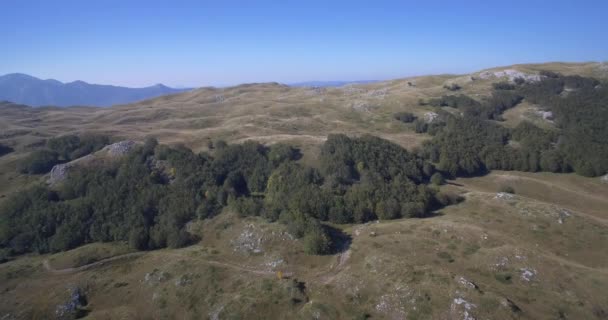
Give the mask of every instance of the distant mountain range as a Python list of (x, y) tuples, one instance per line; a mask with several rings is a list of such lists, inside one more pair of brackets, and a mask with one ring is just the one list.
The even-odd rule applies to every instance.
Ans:
[(89, 84), (83, 81), (64, 83), (53, 79), (43, 80), (26, 74), (14, 73), (0, 76), (0, 101), (4, 100), (36, 107), (41, 106), (95, 106), (102, 107), (120, 104), (125, 104), (169, 94), (192, 90), (171, 88), (160, 84), (141, 88), (131, 88), (108, 85)]
[(293, 83), (289, 84), (289, 86), (296, 87), (338, 87), (350, 84), (367, 84), (377, 82), (380, 80), (360, 80), (358, 81), (309, 81), (305, 82)]

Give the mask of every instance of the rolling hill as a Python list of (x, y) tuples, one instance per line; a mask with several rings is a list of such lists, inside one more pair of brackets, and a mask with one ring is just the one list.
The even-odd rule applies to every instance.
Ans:
[[(40, 227), (41, 232), (16, 236), (2, 245), (19, 249), (48, 235), (52, 247), (71, 250), (40, 248), (41, 253), (27, 252), (8, 257), (0, 267), (0, 318), (39, 319), (65, 314), (101, 319), (131, 318), (298, 319), (605, 319), (608, 315), (606, 289), (608, 285), (608, 214), (608, 176), (585, 176), (571, 172), (508, 168), (447, 175), (447, 183), (430, 183), (427, 170), (449, 168), (452, 154), (460, 149), (487, 156), (490, 148), (468, 149), (490, 132), (503, 148), (524, 156), (526, 164), (540, 162), (535, 157), (568, 143), (568, 134), (580, 134), (560, 114), (581, 115), (559, 104), (584, 90), (606, 98), (607, 63), (530, 64), (499, 67), (463, 75), (435, 75), (337, 87), (295, 87), (272, 83), (246, 84), (228, 88), (205, 88), (107, 108), (68, 107), (34, 107), (0, 102), (0, 142), (9, 151), (0, 157), (0, 209), (6, 203), (22, 211), (0, 211), (3, 216), (18, 219), (0, 231), (0, 237), (19, 229)], [(47, 175), (24, 174), (16, 170), (33, 153), (49, 146), (54, 137), (102, 133), (118, 140), (136, 140), (146, 150), (119, 160), (102, 149), (73, 161), (84, 169), (80, 180), (65, 187), (46, 186)], [(132, 203), (144, 210), (147, 224), (180, 221), (182, 228), (196, 240), (181, 247), (155, 245), (155, 250), (139, 251), (130, 244), (146, 232), (133, 232), (114, 216), (121, 207), (103, 197), (100, 202), (91, 195), (110, 195), (124, 202), (150, 187), (152, 192)], [(335, 236), (336, 248), (319, 255), (309, 255), (310, 236), (299, 237), (290, 221), (307, 221), (305, 216), (285, 215), (272, 219), (270, 209), (257, 214), (243, 203), (282, 201), (289, 193), (282, 193), (277, 184), (299, 191), (286, 205), (312, 209), (328, 195), (336, 202), (317, 226)], [(354, 220), (350, 202), (349, 194), (370, 200), (396, 190), (384, 186), (386, 180), (398, 181), (397, 199), (443, 194), (462, 200), (429, 209), (426, 215), (397, 214), (386, 218), (391, 202), (382, 202)], [(66, 235), (74, 228), (73, 217), (83, 216), (90, 231), (64, 242), (41, 227), (71, 220), (60, 229)], [(515, 91), (526, 95), (513, 104), (479, 115), (485, 101), (498, 92), (509, 97)], [(584, 116), (585, 134), (598, 128), (594, 115), (606, 116), (605, 106), (596, 106), (590, 98), (581, 109), (597, 108)], [(220, 190), (228, 190), (218, 214), (207, 214), (207, 206), (187, 206), (192, 202), (210, 203)], [(129, 240), (94, 242), (111, 227), (116, 234), (130, 233)], [(546, 90), (541, 79), (558, 87), (548, 99), (535, 98), (536, 90)], [(297, 148), (301, 156), (286, 157), (278, 151), (283, 142)], [(267, 179), (239, 195), (237, 189), (266, 173)], [(408, 124), (395, 114), (411, 113), (418, 120)], [(313, 181), (302, 190), (289, 184), (300, 179)], [(433, 122), (443, 115), (449, 119), (433, 132)], [(311, 193), (318, 196), (313, 204), (302, 203)], [(597, 153), (607, 142), (600, 138), (595, 140)], [(471, 117), (465, 126), (456, 126), (465, 117)], [(558, 144), (555, 133), (565, 133)], [(157, 230), (148, 225), (150, 238)], [(449, 140), (455, 136), (465, 136), (464, 140)], [(409, 210), (406, 202), (395, 205)], [(38, 211), (40, 204), (52, 209)], [(551, 107), (555, 117), (546, 117)], [(164, 196), (158, 207), (151, 205)], [(548, 141), (535, 139), (546, 134)], [(107, 215), (107, 221), (93, 222)]]

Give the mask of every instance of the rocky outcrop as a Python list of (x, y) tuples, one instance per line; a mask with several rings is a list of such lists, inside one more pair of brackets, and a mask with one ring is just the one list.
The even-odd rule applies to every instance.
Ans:
[(122, 156), (128, 153), (133, 150), (133, 148), (138, 144), (134, 141), (130, 140), (124, 140), (126, 141), (122, 141), (106, 146), (101, 150), (107, 152), (108, 155), (113, 156)]
[(505, 78), (505, 77), (509, 79), (509, 81), (514, 82), (516, 78), (520, 78), (528, 82), (536, 82), (541, 81), (543, 77), (537, 74), (530, 74), (526, 73), (513, 69), (504, 69), (506, 70), (492, 72), (488, 71), (481, 72), (477, 77), (485, 80), (495, 78)]
[(69, 296), (66, 302), (62, 304), (56, 306), (55, 313), (58, 319), (68, 319), (79, 318), (87, 314), (87, 310), (83, 308), (85, 308), (87, 304), (87, 299), (83, 291), (79, 287), (76, 287), (68, 289)]
[(127, 140), (108, 145), (99, 151), (93, 154), (90, 154), (67, 163), (55, 165), (50, 172), (46, 183), (50, 185), (55, 185), (65, 180), (68, 176), (71, 170), (81, 164), (88, 163), (95, 160), (95, 159), (104, 154), (113, 158), (120, 157), (125, 155), (132, 151), (137, 144), (135, 141), (130, 140)]

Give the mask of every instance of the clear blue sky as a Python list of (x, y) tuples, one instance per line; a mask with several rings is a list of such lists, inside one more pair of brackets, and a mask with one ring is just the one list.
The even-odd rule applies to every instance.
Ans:
[(0, 74), (18, 72), (64, 81), (83, 80), (88, 82), (135, 86), (163, 83), (175, 86), (227, 85), (245, 82), (327, 80), (353, 80), (384, 79), (431, 73), (462, 73), (494, 66), (518, 63), (553, 61), (608, 61), (608, 1), (518, 1), (432, 1), (319, 1), (313, 0), (287, 1), (96, 1), (90, 0), (60, 1), (3, 0), (0, 18)]

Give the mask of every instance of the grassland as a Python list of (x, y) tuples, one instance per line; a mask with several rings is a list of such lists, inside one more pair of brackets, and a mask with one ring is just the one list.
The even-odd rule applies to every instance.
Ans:
[[(351, 239), (339, 254), (320, 256), (306, 256), (300, 243), (292, 239), (282, 225), (255, 218), (243, 219), (231, 212), (190, 224), (190, 231), (201, 236), (201, 241), (187, 248), (159, 250), (132, 254), (123, 243), (94, 244), (54, 255), (29, 255), (0, 265), (0, 319), (7, 315), (20, 319), (48, 319), (68, 297), (68, 289), (77, 286), (86, 292), (88, 319), (413, 319), (562, 319), (607, 319), (608, 257), (608, 185), (597, 179), (568, 174), (494, 172), (483, 177), (459, 178), (441, 188), (462, 195), (466, 201), (437, 212), (433, 218), (381, 221), (360, 225), (337, 225)], [(252, 84), (223, 89), (206, 88), (187, 93), (104, 109), (80, 108), (57, 109), (53, 108), (33, 109), (6, 105), (0, 109), (1, 141), (15, 147), (16, 152), (0, 158), (0, 194), (5, 196), (41, 178), (14, 173), (13, 167), (28, 150), (48, 136), (95, 130), (137, 140), (151, 134), (164, 143), (183, 143), (197, 150), (204, 150), (209, 140), (223, 139), (234, 142), (250, 139), (271, 143), (283, 140), (301, 146), (306, 163), (314, 164), (317, 148), (329, 133), (374, 134), (411, 148), (428, 138), (392, 118), (394, 111), (409, 111), (421, 116), (434, 108), (418, 105), (418, 100), (449, 93), (442, 85), (455, 82), (462, 86), (462, 92), (477, 97), (485, 96), (495, 79), (472, 81), (470, 75), (442, 75), (328, 89), (292, 88), (276, 84)], [(508, 67), (527, 72), (547, 69), (568, 74), (599, 75), (596, 63), (527, 65)], [(542, 120), (530, 117), (531, 105), (523, 104), (505, 114), (505, 125), (512, 126), (522, 119)], [(505, 184), (515, 189), (515, 195), (496, 194)]]

